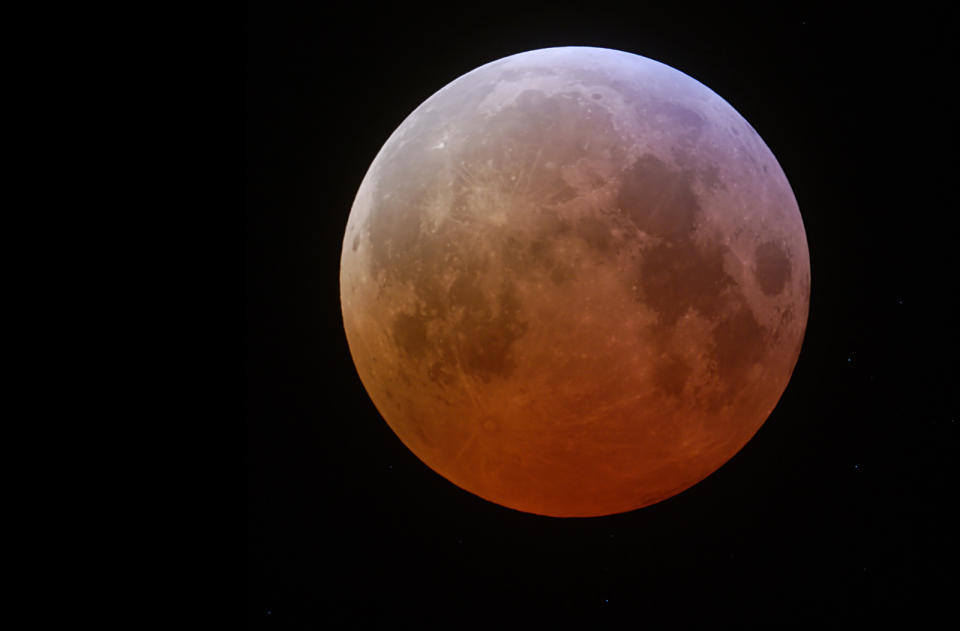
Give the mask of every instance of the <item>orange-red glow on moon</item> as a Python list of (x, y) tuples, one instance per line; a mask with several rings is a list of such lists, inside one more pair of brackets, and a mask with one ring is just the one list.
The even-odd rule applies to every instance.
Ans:
[(387, 140), (362, 181), (348, 220), (341, 259), (341, 302), (347, 339), (360, 378), (380, 413), (406, 446), (437, 473), (481, 498), (522, 511), (553, 516), (597, 516), (633, 510), (666, 499), (709, 475), (740, 450), (766, 420), (785, 389), (797, 361), (807, 321), (810, 287), (809, 255), (800, 211), (784, 172), (757, 132), (723, 99), (687, 75), (650, 59), (608, 49), (567, 47), (521, 53), (481, 67), (455, 80), (421, 104)]

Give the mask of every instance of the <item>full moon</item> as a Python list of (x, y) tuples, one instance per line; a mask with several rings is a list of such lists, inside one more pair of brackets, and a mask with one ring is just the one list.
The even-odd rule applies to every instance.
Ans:
[(484, 65), (447, 84), (410, 113), (377, 153), (359, 188), (346, 225), (340, 268), (340, 297), (346, 337), (358, 374), (372, 401), (399, 439), (425, 464), (457, 486), (491, 502), (525, 512), (558, 517), (600, 516), (638, 509), (678, 494), (717, 470), (751, 439), (773, 410), (791, 378), (803, 340), (809, 310), (810, 264), (803, 220), (786, 175), (760, 136), (735, 109), (709, 88), (674, 68), (638, 55), (603, 48), (563, 47), (522, 52)]

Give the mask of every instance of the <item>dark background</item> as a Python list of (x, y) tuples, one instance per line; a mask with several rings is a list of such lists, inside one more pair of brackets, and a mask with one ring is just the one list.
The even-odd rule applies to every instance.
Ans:
[[(850, 626), (899, 619), (913, 624), (954, 619), (949, 601), (956, 593), (955, 465), (960, 427), (954, 364), (956, 353), (955, 161), (956, 105), (951, 97), (957, 21), (951, 10), (917, 6), (886, 13), (795, 8), (756, 12), (678, 7), (674, 13), (634, 3), (627, 8), (491, 5), (433, 7), (249, 3), (246, 40), (247, 610), (250, 628), (519, 628), (603, 628), (617, 626)], [(806, 340), (791, 382), (771, 417), (744, 449), (709, 478), (675, 498), (631, 513), (592, 519), (554, 519), (516, 512), (471, 495), (433, 473), (400, 443), (371, 403), (354, 369), (342, 328), (338, 283), (340, 248), (350, 206), (367, 168), (388, 136), (416, 106), (447, 83), (479, 65), (520, 51), (559, 45), (588, 45), (619, 49), (657, 59), (692, 76), (725, 98), (758, 130), (787, 173), (803, 215), (812, 261), (812, 292)]]

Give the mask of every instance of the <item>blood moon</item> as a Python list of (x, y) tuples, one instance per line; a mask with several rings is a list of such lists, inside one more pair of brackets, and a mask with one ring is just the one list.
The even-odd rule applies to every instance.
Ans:
[(627, 511), (661, 501), (695, 484), (726, 462), (754, 435), (780, 399), (797, 361), (807, 321), (810, 285), (809, 255), (800, 212), (782, 168), (755, 130), (725, 101), (701, 83), (668, 66), (637, 55), (602, 48), (564, 47), (524, 52), (484, 65), (458, 78), (422, 103), (387, 140), (364, 177), (347, 222), (341, 261), (341, 302), (346, 336), (359, 376), (378, 410), (407, 447), (435, 471), (462, 488), (502, 506), (549, 516), (597, 516)]

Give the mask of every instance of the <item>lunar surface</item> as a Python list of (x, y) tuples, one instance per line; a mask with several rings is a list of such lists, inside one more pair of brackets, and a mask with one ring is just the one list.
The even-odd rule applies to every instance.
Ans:
[(727, 102), (698, 81), (664, 64), (633, 54), (600, 48), (566, 47), (523, 52), (485, 65), (449, 83), (412, 112), (386, 141), (361, 183), (346, 226), (341, 263), (341, 301), (345, 332), (358, 373), (375, 406), (405, 445), (432, 469), (460, 487), (497, 504), (532, 513), (564, 517), (605, 515), (633, 510), (671, 497), (710, 475), (743, 447), (770, 415), (792, 375), (807, 324), (810, 287), (809, 253), (800, 212), (785, 174), (757, 132)]

